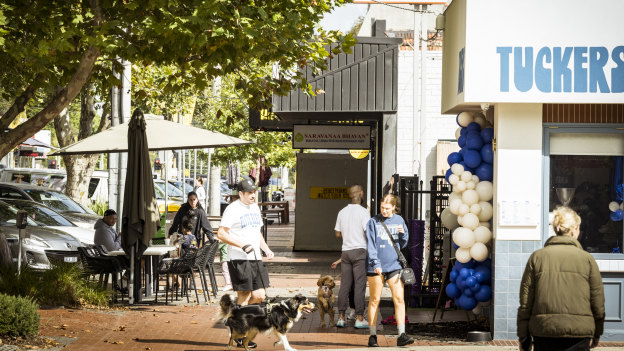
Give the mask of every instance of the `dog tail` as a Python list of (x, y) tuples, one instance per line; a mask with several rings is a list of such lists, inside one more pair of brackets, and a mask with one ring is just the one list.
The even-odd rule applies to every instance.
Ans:
[(231, 298), (229, 294), (224, 294), (220, 301), (220, 305), (221, 311), (220, 309), (219, 319), (225, 322), (231, 315), (233, 310), (237, 305)]

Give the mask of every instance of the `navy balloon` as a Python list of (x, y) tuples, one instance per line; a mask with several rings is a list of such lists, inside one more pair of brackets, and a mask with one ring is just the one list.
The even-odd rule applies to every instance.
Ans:
[(482, 285), (479, 291), (475, 294), (475, 298), (480, 302), (485, 302), (491, 299), (492, 293), (491, 289), (490, 287), (486, 285)]
[(472, 288), (476, 283), (477, 285), (477, 280), (472, 276), (470, 276), (465, 279), (465, 284), (468, 288)]
[(457, 250), (459, 247), (460, 246), (456, 245), (453, 241), (452, 246), (453, 248)]
[(456, 261), (454, 265), (453, 269), (457, 270), (459, 272), (460, 269), (461, 271), (461, 268), (465, 268), (465, 264), (458, 261)]
[(456, 281), (456, 280), (458, 276), (458, 272), (454, 270), (453, 269), (450, 273), (450, 279), (452, 282)]
[(492, 144), (486, 144), (481, 148), (480, 153), (480, 155), (483, 161), (490, 164), (493, 164), (493, 158), (494, 156), (492, 148)]
[(449, 178), (451, 174), (453, 174), (450, 168), (446, 171), (445, 177), (447, 182), (449, 182)]
[(469, 130), (465, 127), (461, 127), (460, 132), (460, 136), (461, 136), (465, 135), (468, 131)]
[(451, 283), (447, 285), (446, 290), (445, 290), (448, 297), (452, 298), (456, 298), (460, 296), (461, 294), (461, 292), (456, 285), (456, 284)]
[(461, 154), (458, 152), (451, 152), (447, 158), (448, 164), (452, 166), (454, 164), (462, 161), (463, 159), (462, 154)]
[(487, 259), (481, 262), (476, 262), (475, 267), (482, 267), (480, 266), (487, 267), (489, 270), (491, 267), (491, 258), (487, 258)]
[(483, 266), (475, 267), (475, 271), (474, 276), (479, 284), (489, 284), (491, 279), (491, 269), (488, 267)]
[(479, 124), (475, 122), (471, 122), (466, 128), (469, 132), (474, 131), (476, 132), (480, 132), (481, 130), (481, 128)]
[(479, 166), (482, 162), (482, 158), (479, 152), (478, 151), (469, 149), (465, 151), (464, 156), (464, 161), (467, 166), (471, 168), (475, 168)]
[(472, 259), (466, 263), (463, 264), (463, 267), (470, 269), (474, 268), (475, 266), (476, 261), (473, 259)]
[(463, 148), (466, 144), (466, 135), (460, 135), (460, 137), (458, 139), (458, 144), (460, 148)]
[(467, 296), (464, 293), (459, 299), (461, 308), (465, 310), (471, 310), (475, 308), (477, 304), (477, 300), (474, 298)]
[(460, 276), (458, 276), (458, 277), (455, 282), (455, 283), (460, 290), (463, 290), (465, 287), (465, 280)]
[(466, 136), (465, 147), (469, 149), (475, 150), (479, 150), (483, 147), (483, 142), (479, 133), (471, 131), (466, 134)]
[(461, 294), (469, 297), (472, 297), (474, 295), (473, 292), (470, 287), (467, 287), (463, 290), (463, 294)]
[(465, 279), (469, 277), (470, 276), (469, 269), (467, 268), (462, 268), (459, 272), (459, 276), (463, 279)]
[(480, 133), (480, 135), (484, 143), (492, 144), (491, 143), (494, 136), (494, 129), (492, 128), (484, 128)]
[(479, 283), (475, 283), (470, 289), (474, 292), (475, 292), (475, 293), (479, 291), (481, 286)]
[(480, 166), (476, 168), (475, 173), (479, 178), (480, 181), (492, 181), (493, 179), (493, 168), (491, 164), (485, 163), (481, 163), (481, 165)]
[(622, 210), (619, 209), (614, 212), (612, 212), (610, 213), (610, 217), (612, 221), (620, 221), (624, 218), (624, 214)]

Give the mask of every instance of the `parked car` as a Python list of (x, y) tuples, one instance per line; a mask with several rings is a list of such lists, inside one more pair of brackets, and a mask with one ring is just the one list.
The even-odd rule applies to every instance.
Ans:
[(92, 228), (89, 229), (80, 227), (76, 225), (59, 213), (42, 204), (27, 200), (15, 200), (5, 199), (3, 201), (19, 209), (28, 212), (29, 217), (39, 225), (42, 226), (60, 230), (78, 239), (82, 246), (94, 245), (94, 236), (95, 230)]
[[(80, 245), (79, 241), (71, 235), (59, 230), (38, 225), (34, 220), (27, 218), (27, 226), (25, 230), (29, 237), (22, 240), (22, 257), (23, 263), (34, 269), (40, 270), (45, 269), (49, 269), (51, 260), (58, 260), (71, 263), (77, 263), (79, 255), (77, 249)], [(0, 201), (0, 232), (4, 234), (11, 249), (12, 261), (17, 264), (19, 245), (19, 230), (16, 226), (16, 216), (18, 209), (4, 201)]]
[(184, 193), (178, 188), (174, 185), (170, 183), (169, 182), (165, 183), (165, 181), (160, 179), (154, 179), (154, 185), (162, 190), (163, 194), (165, 191), (165, 184), (168, 184), (167, 185), (167, 194), (169, 198), (175, 201), (183, 201), (184, 195)]
[(173, 185), (184, 194), (188, 194), (190, 192), (194, 190), (194, 187), (186, 182), (184, 182), (177, 180), (169, 180), (168, 182)]
[(12, 183), (0, 182), (0, 199), (21, 199), (34, 201), (45, 205), (58, 212), (78, 226), (89, 229), (92, 229), (95, 223), (100, 217), (88, 208), (78, 203), (65, 194), (61, 192), (42, 187), (19, 183)]

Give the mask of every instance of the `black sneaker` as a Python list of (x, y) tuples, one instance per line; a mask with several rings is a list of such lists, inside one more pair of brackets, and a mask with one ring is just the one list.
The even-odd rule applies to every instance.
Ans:
[(397, 342), (397, 346), (403, 346), (407, 345), (412, 344), (414, 343), (414, 339), (410, 337), (405, 333), (403, 333), (398, 337)]
[[(241, 339), (235, 339), (235, 340), (237, 347), (241, 347), (242, 348), (244, 347), (243, 342), (244, 342), (244, 338), (239, 338)], [(248, 348), (252, 349), (257, 347), (257, 345), (255, 342), (251, 341), (249, 341), (248, 346)]]
[(377, 336), (375, 335), (370, 335), (368, 343), (368, 347), (379, 347), (377, 340)]

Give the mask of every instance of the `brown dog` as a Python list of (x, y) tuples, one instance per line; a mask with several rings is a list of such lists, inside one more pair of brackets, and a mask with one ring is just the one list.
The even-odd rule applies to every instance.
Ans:
[(331, 276), (323, 276), (317, 281), (318, 289), (318, 308), (321, 320), (321, 327), (326, 327), (325, 318), (325, 314), (329, 314), (330, 324), (331, 326), (335, 326), (334, 314), (335, 314), (334, 310), (335, 296), (332, 289), (336, 286), (334, 280)]

